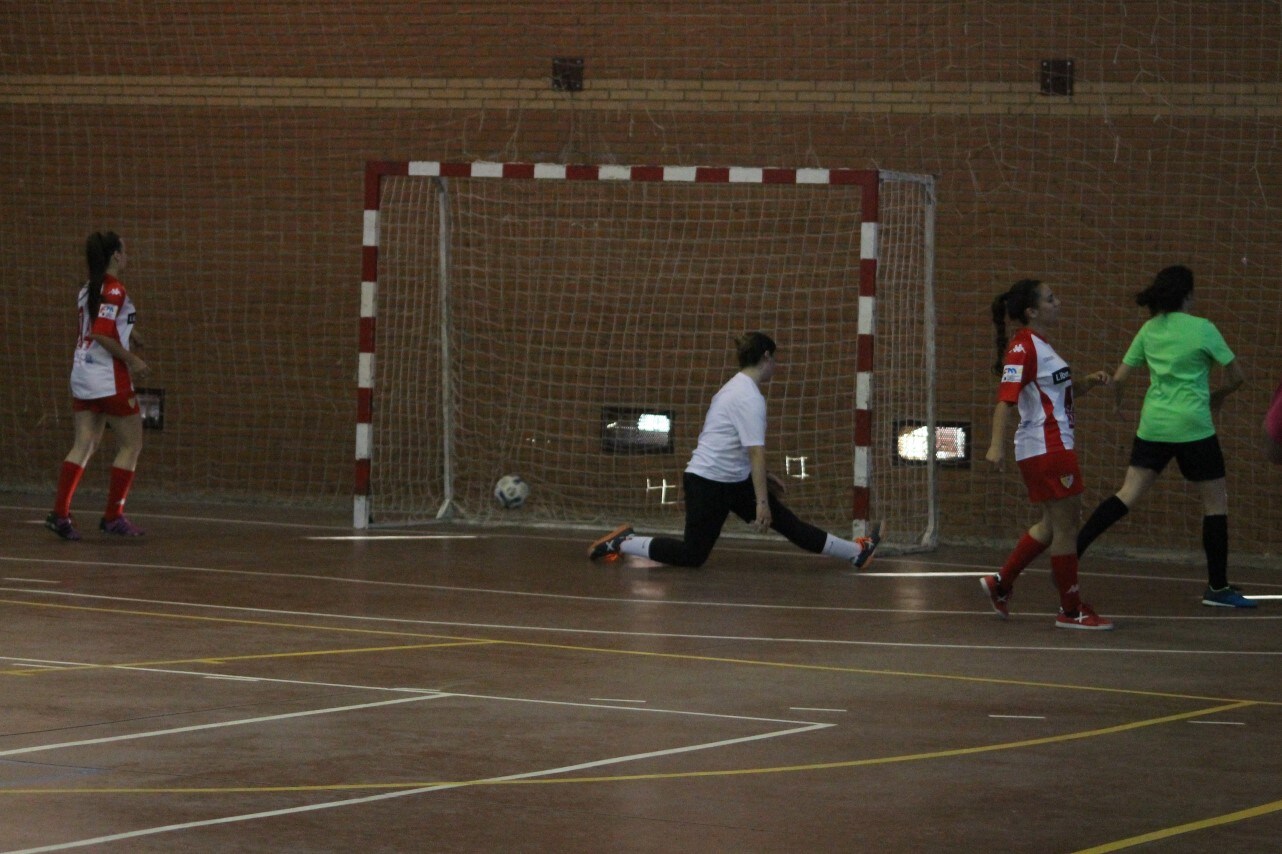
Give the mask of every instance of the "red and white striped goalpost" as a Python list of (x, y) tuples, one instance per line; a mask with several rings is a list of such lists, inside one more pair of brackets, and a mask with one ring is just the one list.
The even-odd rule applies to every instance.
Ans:
[(383, 177), (404, 176), (512, 180), (608, 182), (661, 182), (707, 184), (856, 185), (862, 190), (862, 217), (860, 252), (854, 471), (851, 512), (856, 536), (865, 533), (869, 521), (873, 432), (872, 403), (877, 269), (879, 173), (875, 170), (791, 168), (586, 165), (487, 162), (453, 163), (434, 161), (370, 161), (365, 169), (360, 312), (354, 510), (354, 528), (365, 529), (370, 525), (373, 398), (375, 373), (380, 202)]

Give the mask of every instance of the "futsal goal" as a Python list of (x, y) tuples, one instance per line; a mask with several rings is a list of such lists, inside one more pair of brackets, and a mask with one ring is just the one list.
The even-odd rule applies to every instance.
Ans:
[[(872, 519), (886, 519), (892, 547), (934, 547), (937, 528), (936, 465), (900, 454), (902, 436), (935, 436), (933, 266), (934, 184), (930, 176), (851, 169), (786, 169), (415, 161), (367, 163), (365, 183), (354, 525), (359, 528), (441, 519), (599, 527), (625, 521), (650, 531), (678, 531), (683, 523), (681, 478), (712, 395), (736, 370), (733, 340), (745, 331), (764, 330), (777, 341), (779, 366), (768, 388), (768, 464), (787, 484), (786, 502), (804, 518), (831, 530), (860, 535)], [(524, 507), (504, 510), (491, 495), (496, 480), (517, 473), (532, 486)]]

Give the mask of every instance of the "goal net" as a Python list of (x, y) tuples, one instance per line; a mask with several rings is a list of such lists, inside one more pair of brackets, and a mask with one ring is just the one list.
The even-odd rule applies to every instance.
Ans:
[[(803, 518), (836, 532), (862, 533), (870, 519), (887, 519), (891, 546), (933, 547), (936, 528), (935, 466), (898, 461), (896, 437), (908, 423), (933, 431), (932, 179), (922, 176), (849, 170), (788, 170), (417, 162), (371, 164), (367, 170), (354, 525), (411, 523), (445, 517), (479, 521), (600, 525), (628, 521), (650, 530), (679, 530), (684, 520), (680, 482), (712, 394), (735, 372), (733, 340), (756, 328), (776, 339), (781, 364), (768, 390), (768, 464), (788, 484), (787, 501)], [(502, 510), (491, 494), (496, 480), (518, 473), (533, 490), (519, 510)]]

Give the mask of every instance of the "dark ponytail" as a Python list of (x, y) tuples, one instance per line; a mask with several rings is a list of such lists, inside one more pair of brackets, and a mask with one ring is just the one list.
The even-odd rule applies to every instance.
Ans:
[(991, 304), (992, 321), (996, 330), (995, 342), (997, 355), (992, 367), (993, 374), (1001, 377), (1004, 358), (1009, 339), (1006, 327), (1006, 319), (1014, 320), (1022, 324), (1026, 323), (1026, 312), (1036, 306), (1041, 280), (1025, 279), (1017, 282), (1006, 292), (995, 297)]
[(92, 233), (86, 241), (85, 252), (89, 275), (88, 288), (88, 303), (87, 308), (90, 325), (97, 316), (101, 300), (101, 292), (104, 279), (112, 257), (122, 248), (122, 241), (114, 231)]
[(1158, 273), (1150, 286), (1137, 294), (1135, 299), (1137, 304), (1150, 310), (1151, 315), (1163, 314), (1182, 310), (1188, 296), (1192, 293), (1194, 284), (1194, 274), (1187, 266), (1175, 265), (1163, 269)]

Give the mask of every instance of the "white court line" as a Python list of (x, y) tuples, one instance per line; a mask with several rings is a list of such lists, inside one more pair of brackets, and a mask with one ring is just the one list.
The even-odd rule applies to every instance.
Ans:
[(603, 698), (593, 697), (588, 699), (593, 702), (617, 703), (630, 704), (646, 704), (647, 700), (633, 699), (609, 698)]
[(37, 579), (13, 577), (5, 577), (0, 580), (11, 582), (53, 585), (58, 585), (63, 582), (60, 580), (55, 580)]
[(323, 536), (309, 536), (304, 539), (316, 541), (365, 541), (388, 540), (472, 540), (479, 539), (479, 535), (443, 534), (372, 534), (370, 535)]
[(198, 731), (248, 725), (282, 720), (366, 709), (447, 697), (448, 693), (400, 698), (369, 703), (335, 707), (205, 724), (67, 742), (26, 747), (0, 751), (0, 757), (12, 756), (91, 745), (158, 737)]
[(609, 758), (572, 765), (470, 781), (448, 783), (321, 803), (162, 826), (14, 851), (8, 854), (37, 854), (71, 849), (201, 827), (214, 826), (308, 812), (372, 803), (444, 790), (538, 778), (649, 759), (729, 746), (828, 728), (831, 724), (816, 723), (805, 726), (732, 739)]
[(1191, 724), (1225, 726), (1246, 726), (1245, 722), (1227, 721), (1199, 720), (1190, 720), (1186, 722)]
[(910, 572), (856, 572), (851, 574), (859, 577), (880, 578), (942, 578), (965, 577), (979, 577), (987, 575), (993, 575), (994, 571), (990, 569), (986, 572), (960, 571), (955, 572), (949, 571), (942, 572), (938, 571)]
[(1001, 719), (1032, 720), (1046, 720), (1045, 716), (1020, 715), (989, 714), (988, 718)]
[(848, 709), (840, 708), (806, 707), (789, 707), (790, 711), (822, 712), (831, 713), (847, 713)]
[[(960, 644), (872, 641), (831, 638), (807, 638), (643, 632), (542, 626), (458, 622), (244, 607), (73, 593), (64, 591), (26, 590), (0, 587), (0, 591), (73, 598), (242, 613), (263, 614), (275, 617), (298, 617), (401, 626), (425, 627), (432, 629), (502, 631), (611, 637), (628, 637), (822, 645), (880, 648), (1074, 653), (1151, 654), (1207, 656), (1282, 657), (1282, 650), (1230, 650), (1145, 648), (1094, 646), (1025, 646), (1005, 644)], [(827, 608), (832, 610), (886, 614), (894, 613), (968, 616), (991, 619), (991, 612), (912, 609), (851, 608), (847, 609)], [(1113, 614), (1113, 618), (1188, 621), (1223, 619), (1223, 615), (1195, 617), (1144, 617)], [(1282, 615), (1272, 616), (1241, 616), (1230, 618), (1257, 621), (1282, 620)], [(1045, 619), (1049, 614), (1020, 615)]]

